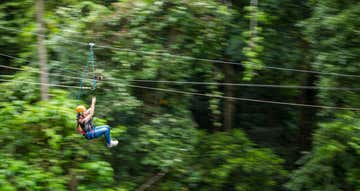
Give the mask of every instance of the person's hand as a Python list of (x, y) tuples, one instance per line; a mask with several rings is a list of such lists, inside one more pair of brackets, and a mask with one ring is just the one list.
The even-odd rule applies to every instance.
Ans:
[(96, 97), (94, 95), (92, 98), (92, 101), (96, 101)]

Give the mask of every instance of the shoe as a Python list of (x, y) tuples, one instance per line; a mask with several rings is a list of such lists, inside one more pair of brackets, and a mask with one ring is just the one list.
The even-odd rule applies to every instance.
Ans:
[(111, 140), (110, 144), (107, 144), (107, 146), (108, 148), (113, 147), (118, 145), (118, 141), (116, 140)]

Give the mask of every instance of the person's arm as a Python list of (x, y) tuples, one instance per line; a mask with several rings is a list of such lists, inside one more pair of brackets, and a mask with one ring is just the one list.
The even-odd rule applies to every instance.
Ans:
[(92, 99), (92, 103), (90, 108), (89, 108), (87, 112), (88, 114), (82, 121), (86, 122), (85, 123), (89, 121), (93, 116), (95, 111), (96, 97), (93, 97)]
[(91, 109), (89, 109), (91, 108), (87, 109), (85, 113), (88, 115), (89, 114), (90, 114)]

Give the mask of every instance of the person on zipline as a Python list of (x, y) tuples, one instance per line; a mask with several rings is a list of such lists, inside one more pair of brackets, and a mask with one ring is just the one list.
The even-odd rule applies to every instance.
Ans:
[(107, 125), (100, 126), (96, 127), (93, 122), (93, 118), (95, 109), (96, 97), (93, 97), (92, 100), (91, 107), (87, 110), (85, 106), (81, 105), (80, 105), (76, 107), (77, 117), (77, 123), (76, 127), (78, 132), (82, 134), (85, 138), (89, 140), (100, 137), (100, 136), (104, 135), (106, 140), (107, 146), (109, 148), (117, 145), (119, 141), (115, 140), (111, 140), (110, 131), (110, 127)]

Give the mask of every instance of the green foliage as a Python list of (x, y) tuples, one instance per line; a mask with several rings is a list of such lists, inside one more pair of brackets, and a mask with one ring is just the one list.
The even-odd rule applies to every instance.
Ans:
[(268, 149), (258, 148), (239, 130), (235, 130), (233, 131), (205, 136), (203, 140), (200, 143), (200, 153), (197, 165), (196, 166), (200, 167), (200, 175), (202, 182), (200, 188), (203, 190), (236, 190), (240, 191), (263, 190), (276, 190), (280, 189), (279, 184), (284, 180), (286, 173), (282, 166), (284, 161), (273, 153)]
[[(246, 102), (232, 102), (234, 110), (230, 112), (225, 105), (229, 103), (217, 98), (199, 97), (148, 89), (140, 87), (171, 89), (215, 96), (228, 96), (304, 103), (313, 98), (315, 104), (356, 107), (360, 106), (359, 97), (355, 91), (341, 91), (289, 89), (276, 89), (244, 87), (226, 87), (213, 84), (204, 86), (187, 84), (151, 83), (135, 81), (139, 79), (156, 80), (245, 83), (294, 85), (309, 85), (309, 77), (314, 77), (311, 86), (357, 87), (358, 79), (326, 75), (292, 73), (285, 71), (263, 69), (267, 66), (352, 74), (357, 75), (359, 69), (359, 28), (360, 4), (354, 0), (291, 1), (264, 0), (256, 7), (249, 6), (249, 0), (229, 0), (225, 1), (205, 0), (186, 1), (180, 0), (114, 0), (98, 1), (61, 0), (57, 1), (45, 1), (45, 22), (49, 72), (70, 76), (50, 75), (49, 83), (62, 85), (77, 86), (89, 54), (87, 42), (95, 42), (96, 71), (105, 78), (97, 85), (96, 125), (108, 124), (112, 127), (111, 136), (120, 142), (118, 147), (106, 149), (103, 138), (89, 141), (76, 133), (74, 107), (79, 104), (87, 104), (94, 92), (90, 90), (82, 90), (81, 102), (75, 99), (79, 89), (60, 90), (50, 87), (51, 100), (45, 102), (40, 101), (37, 69), (37, 64), (0, 56), (0, 65), (23, 67), (21, 72), (0, 68), (1, 78), (15, 81), (0, 83), (0, 190), (104, 190), (131, 191), (147, 185), (147, 190), (204, 190), (249, 191), (310, 190), (327, 191), (360, 190), (360, 175), (359, 164), (360, 144), (357, 114), (340, 112), (332, 110), (311, 110)], [(35, 11), (33, 0), (10, 0), (0, 3), (0, 26), (16, 28), (20, 31), (0, 30), (0, 52), (31, 60), (37, 60)], [(298, 164), (294, 163), (300, 156), (297, 138), (303, 124), (321, 124), (314, 136), (313, 149), (302, 158)], [(205, 60), (212, 59), (242, 63), (226, 69), (224, 63), (212, 63)], [(231, 115), (233, 124), (225, 133), (225, 117)], [(92, 76), (91, 72), (85, 77), (84, 86), (92, 86)], [(257, 27), (249, 30), (250, 19), (257, 19)], [(287, 168), (291, 169), (290, 180), (286, 185)], [(310, 113), (315, 118), (306, 118), (304, 113)], [(116, 49), (108, 49), (103, 46), (112, 46)], [(330, 116), (337, 116), (336, 121)]]
[[(51, 89), (52, 99), (48, 102), (42, 102), (38, 101), (31, 96), (22, 95), (17, 101), (12, 94), (20, 92), (24, 92), (33, 96), (37, 94), (35, 86), (29, 86), (20, 81), (21, 77), (29, 75), (25, 74), (18, 74), (17, 82), (4, 83), (0, 85), (5, 92), (0, 95), (3, 101), (0, 107), (0, 118), (3, 122), (0, 125), (1, 133), (0, 142), (2, 145), (0, 149), (4, 163), (1, 164), (2, 174), (0, 182), (10, 190), (21, 190), (25, 188), (28, 190), (66, 190), (71, 181), (75, 180), (83, 184), (79, 189), (86, 190), (100, 186), (104, 187), (108, 186), (113, 182), (112, 177), (113, 170), (109, 163), (104, 161), (104, 155), (108, 154), (107, 150), (104, 146), (104, 139), (90, 143), (75, 131), (75, 114), (73, 109), (76, 105), (76, 101), (68, 99), (68, 93), (61, 90)], [(73, 177), (73, 171), (79, 175)], [(87, 182), (90, 175), (91, 181)], [(30, 80), (29, 76), (26, 81)]]
[(66, 190), (65, 179), (61, 175), (56, 167), (51, 167), (46, 169), (42, 168), (39, 164), (28, 164), (24, 161), (15, 159), (15, 158), (5, 155), (1, 155), (0, 158), (2, 162), (0, 166), (0, 173), (1, 171), (0, 180), (0, 185), (4, 191), (21, 190), (46, 190), (50, 189), (55, 190)]
[[(188, 57), (212, 58), (215, 59), (221, 55), (226, 45), (226, 29), (230, 25), (231, 15), (231, 10), (224, 5), (211, 1), (194, 1), (190, 2), (178, 1), (165, 1), (126, 1), (114, 4), (115, 10), (115, 15), (111, 15), (108, 19), (103, 21), (106, 29), (112, 31), (110, 39), (113, 39), (112, 45), (121, 48), (115, 51), (115, 55), (111, 61), (112, 70), (111, 74), (115, 77), (127, 80), (139, 79), (158, 80), (175, 80), (184, 81), (200, 77), (205, 81), (221, 81), (223, 77), (220, 66), (199, 60), (188, 59)], [(190, 100), (185, 98), (181, 100), (179, 105), (179, 95), (162, 94), (158, 92), (148, 92), (141, 98), (144, 102), (145, 110), (158, 111), (156, 101), (167, 100), (167, 107), (171, 110), (181, 111), (187, 109), (190, 105)], [(220, 101), (212, 98), (209, 102), (209, 109), (212, 113), (212, 123), (217, 127), (221, 126), (221, 118)], [(207, 87), (205, 94), (216, 95), (222, 94), (217, 86)], [(177, 86), (178, 89), (194, 92), (199, 90), (189, 87)], [(162, 84), (150, 84), (159, 88), (168, 88), (173, 86)], [(183, 55), (185, 57), (173, 57), (169, 54)], [(147, 51), (153, 53), (145, 54), (141, 51)], [(130, 48), (137, 51), (125, 51)], [(103, 35), (110, 34), (106, 30)], [(106, 38), (104, 42), (109, 42)], [(138, 94), (143, 94), (140, 90)]]
[[(360, 43), (359, 38), (356, 38), (360, 25), (359, 19), (355, 19), (360, 15), (360, 6), (359, 2), (347, 1), (341, 2), (333, 0), (326, 0), (322, 1), (314, 2), (314, 12), (312, 17), (302, 23), (305, 29), (305, 33), (311, 44), (312, 50), (315, 56), (313, 67), (323, 71), (337, 73), (356, 74), (359, 69), (359, 65), (358, 62), (360, 53), (360, 49), (358, 45)], [(345, 92), (332, 92), (322, 91), (319, 96), (326, 104), (342, 103), (345, 105), (359, 106), (356, 100), (360, 99), (356, 93), (344, 91)], [(331, 76), (322, 76), (318, 83), (323, 86), (325, 85), (355, 87), (358, 83), (357, 78), (347, 77), (349, 78), (342, 78)]]
[(360, 127), (359, 129), (360, 121), (357, 119), (358, 115), (351, 113), (345, 113), (343, 114), (339, 114), (336, 119), (322, 124), (320, 129), (316, 131), (314, 139), (314, 145), (312, 150), (300, 161), (303, 166), (294, 172), (291, 176), (291, 180), (287, 185), (288, 189), (293, 191), (312, 190), (327, 190), (331, 191), (352, 190), (360, 190), (359, 174), (360, 145)]
[[(0, 4), (0, 23), (1, 27), (13, 27), (25, 31), (18, 33), (14, 31), (8, 31), (4, 29), (0, 29), (0, 48), (3, 53), (24, 58), (31, 58), (32, 55), (31, 52), (33, 50), (34, 40), (34, 35), (29, 34), (34, 26), (33, 13), (34, 15), (33, 1), (29, 0), (14, 0), (10, 1), (5, 1)], [(20, 60), (16, 60), (11, 64), (19, 66), (24, 62)], [(0, 57), (0, 61), (3, 63), (7, 63), (10, 58)]]
[(258, 25), (267, 22), (267, 17), (265, 12), (261, 10), (258, 6), (249, 6), (244, 8), (247, 13), (246, 17), (250, 20), (248, 22), (253, 21), (257, 23), (255, 27), (250, 25), (249, 30), (245, 30), (243, 33), (243, 37), (245, 40), (246, 45), (243, 49), (243, 52), (245, 59), (243, 62), (244, 67), (246, 68), (244, 76), (244, 80), (250, 80), (256, 75), (255, 71), (261, 69), (263, 64), (262, 59), (261, 61), (260, 56), (263, 50), (263, 46), (261, 45), (263, 38), (261, 35), (262, 31), (262, 27)]
[[(194, 152), (194, 148), (195, 144), (198, 140), (198, 133), (193, 122), (186, 118), (177, 117), (169, 114), (166, 114), (162, 116), (155, 117), (143, 125), (137, 127), (129, 126), (126, 131), (119, 138), (121, 147), (116, 148), (115, 161), (121, 161), (121, 164), (115, 168), (119, 176), (123, 186), (130, 190), (134, 189), (140, 185), (148, 181), (149, 177), (153, 176), (159, 172), (166, 172), (168, 176), (177, 175), (181, 177), (188, 168), (188, 166)], [(167, 187), (167, 189), (171, 189), (174, 187)]]
[(197, 137), (197, 133), (194, 128), (194, 124), (189, 120), (185, 119), (179, 119), (170, 115), (165, 115), (157, 118), (152, 119), (150, 123), (146, 125), (141, 126), (138, 131), (139, 135), (138, 141), (139, 143), (138, 148), (140, 152), (148, 153), (141, 163), (145, 165), (154, 166), (163, 170), (174, 169), (182, 172), (181, 166), (188, 154), (192, 152), (194, 143), (196, 142)]

